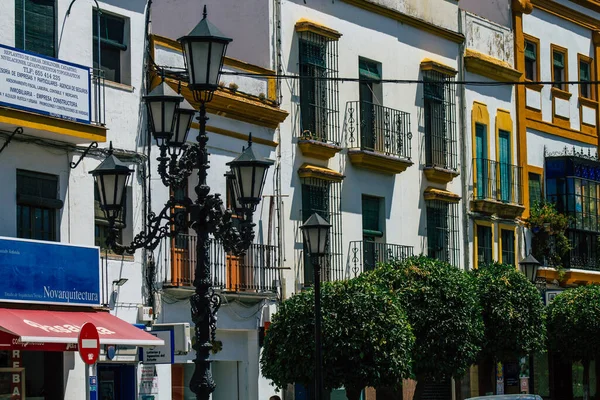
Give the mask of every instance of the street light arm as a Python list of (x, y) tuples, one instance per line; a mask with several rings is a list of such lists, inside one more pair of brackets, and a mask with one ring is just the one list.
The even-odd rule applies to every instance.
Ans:
[[(181, 200), (175, 200), (172, 196), (158, 215), (151, 211), (147, 217), (147, 224), (146, 229), (135, 236), (132, 242), (128, 246), (117, 242), (118, 230), (116, 226), (114, 217), (109, 219), (110, 229), (110, 233), (106, 240), (106, 244), (115, 253), (119, 255), (127, 254), (132, 255), (137, 249), (144, 248), (150, 250), (154, 250), (160, 243), (163, 238), (168, 236), (173, 237), (182, 231), (187, 227), (187, 212), (184, 210), (190, 206), (189, 199)], [(176, 209), (181, 207), (181, 212)]]

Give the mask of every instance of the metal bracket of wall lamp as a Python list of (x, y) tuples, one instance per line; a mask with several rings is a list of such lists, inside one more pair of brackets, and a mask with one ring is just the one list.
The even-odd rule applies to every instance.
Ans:
[(6, 148), (16, 134), (22, 134), (23, 132), (23, 128), (19, 127), (18, 127), (11, 133), (5, 141), (3, 145), (0, 149), (0, 154)]
[(81, 162), (92, 148), (98, 148), (98, 143), (94, 141), (95, 142), (90, 143), (90, 144), (87, 149), (86, 148), (80, 157), (77, 162), (70, 162), (70, 167), (71, 169), (75, 169)]

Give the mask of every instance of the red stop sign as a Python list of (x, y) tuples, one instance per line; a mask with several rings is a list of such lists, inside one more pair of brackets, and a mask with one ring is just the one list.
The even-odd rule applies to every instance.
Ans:
[(81, 327), (78, 338), (78, 343), (79, 353), (84, 363), (91, 365), (95, 363), (98, 359), (100, 347), (99, 339), (99, 335), (96, 327), (94, 324), (87, 322)]

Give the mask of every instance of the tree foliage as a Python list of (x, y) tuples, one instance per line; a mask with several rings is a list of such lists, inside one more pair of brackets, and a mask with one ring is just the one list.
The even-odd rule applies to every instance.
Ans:
[(551, 348), (559, 352), (570, 361), (584, 361), (600, 354), (600, 286), (590, 285), (566, 290), (555, 297), (547, 310), (549, 343)]
[(495, 263), (471, 271), (476, 281), (479, 295), (479, 301), (483, 308), (483, 318), (485, 329), (484, 341), (482, 348), (482, 358), (490, 357), (494, 360), (501, 361), (511, 358), (525, 356), (543, 348), (546, 336), (544, 306), (539, 292), (523, 273), (519, 272), (514, 266)]
[[(353, 393), (359, 394), (364, 387), (394, 386), (409, 374), (414, 337), (406, 316), (396, 298), (378, 287), (367, 282), (351, 280), (323, 284), (321, 295), (322, 302), (323, 384), (326, 389), (345, 387), (348, 394)], [(309, 386), (314, 380), (314, 290), (308, 290), (295, 295), (281, 304), (267, 332), (261, 360), (261, 369), (264, 376), (270, 379), (280, 388), (289, 383), (299, 383)]]
[(413, 351), (413, 373), (420, 379), (445, 379), (452, 376), (461, 377), (475, 361), (479, 351), (483, 333), (483, 324), (474, 281), (466, 274), (450, 264), (422, 256), (381, 266), (372, 272), (365, 274), (359, 278), (393, 290), (406, 311), (416, 339)]

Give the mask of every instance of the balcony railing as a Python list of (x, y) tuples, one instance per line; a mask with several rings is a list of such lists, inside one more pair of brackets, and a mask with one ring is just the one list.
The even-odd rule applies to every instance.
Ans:
[(411, 140), (412, 136), (410, 124), (410, 114), (405, 112), (363, 101), (352, 101), (347, 103), (346, 114), (346, 119), (348, 134), (348, 147), (375, 152), (386, 155), (411, 160)]
[[(276, 293), (276, 286), (278, 278), (277, 247), (272, 245), (252, 244), (244, 256), (234, 256), (226, 253), (221, 242), (215, 239), (210, 239), (209, 252), (211, 276), (213, 283), (213, 287), (226, 291), (237, 292), (263, 292)], [(194, 272), (196, 264), (196, 249), (197, 237), (193, 235), (181, 234), (174, 238), (166, 238), (161, 245), (161, 252), (164, 258), (163, 269), (163, 286), (170, 287), (193, 288)]]
[(493, 200), (505, 203), (516, 204), (523, 205), (521, 179), (522, 167), (481, 158), (473, 158), (474, 178), (474, 199), (479, 200)]
[(413, 247), (409, 246), (385, 243), (381, 243), (368, 241), (353, 241), (349, 242), (348, 261), (349, 277), (355, 277), (365, 271), (373, 270), (379, 263), (384, 263), (397, 260), (401, 261), (409, 257), (413, 256)]

